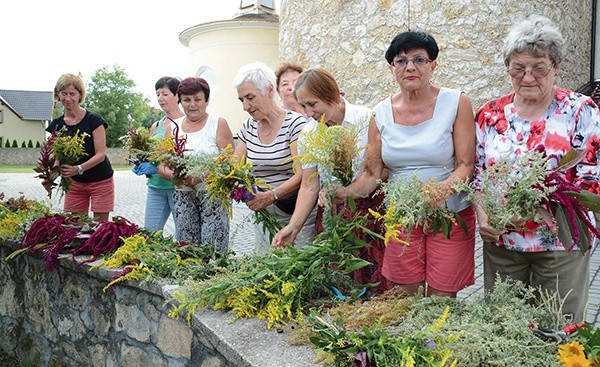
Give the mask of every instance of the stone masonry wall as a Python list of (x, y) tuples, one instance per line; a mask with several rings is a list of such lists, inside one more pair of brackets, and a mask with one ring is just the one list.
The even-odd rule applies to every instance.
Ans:
[(41, 256), (24, 256), (8, 262), (3, 259), (17, 247), (15, 243), (0, 243), (0, 316), (0, 350), (6, 355), (14, 356), (35, 366), (154, 367), (294, 367), (298, 366), (316, 367), (310, 361), (316, 357), (309, 347), (291, 346), (287, 344), (285, 335), (267, 329), (264, 321), (256, 319), (244, 319), (232, 323), (232, 316), (225, 313), (206, 310), (196, 312), (189, 326), (185, 318), (173, 319), (168, 316), (169, 306), (165, 304), (176, 287), (157, 283), (139, 284), (129, 282), (113, 286), (105, 294), (102, 290), (116, 272), (107, 268), (100, 268), (90, 271), (90, 265), (78, 265), (68, 256), (62, 258), (60, 272), (45, 270)]
[(590, 80), (592, 0), (563, 1), (559, 0), (446, 0), (284, 0), (281, 5), (280, 20), (280, 59), (298, 61), (308, 67), (321, 66), (333, 73), (350, 102), (371, 107), (398, 90), (384, 57), (385, 51), (396, 34), (408, 30), (424, 30), (433, 34), (440, 47), (438, 65), (433, 82), (437, 85), (464, 90), (471, 99), (474, 109), (491, 99), (509, 92), (512, 87), (500, 54), (503, 39), (512, 25), (532, 14), (544, 15), (557, 24), (567, 42), (566, 58), (557, 80), (558, 85), (575, 90)]

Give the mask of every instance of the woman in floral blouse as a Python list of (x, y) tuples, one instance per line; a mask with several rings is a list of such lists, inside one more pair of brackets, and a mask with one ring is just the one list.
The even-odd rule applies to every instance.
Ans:
[[(597, 161), (600, 144), (600, 114), (594, 102), (588, 97), (554, 85), (554, 79), (560, 69), (563, 59), (563, 38), (557, 29), (547, 18), (533, 16), (513, 28), (505, 40), (503, 54), (514, 92), (489, 102), (481, 107), (476, 115), (477, 125), (477, 152), (474, 184), (480, 185), (483, 171), (497, 162), (508, 157), (518, 158), (535, 150), (544, 150), (547, 156), (556, 155), (560, 160), (568, 151), (586, 149), (587, 153), (581, 162), (566, 172), (565, 178), (581, 188), (600, 194), (599, 179), (600, 168)], [(583, 256), (577, 247), (575, 251), (565, 251), (570, 247), (561, 243), (556, 234), (546, 224), (532, 223), (521, 227), (527, 230), (496, 230), (488, 224), (488, 214), (478, 207), (478, 219), (480, 226), (480, 234), (484, 242), (484, 280), (486, 291), (493, 290), (496, 276), (509, 277), (550, 292), (558, 292), (561, 298), (566, 298), (562, 310), (564, 315), (577, 322), (584, 320), (588, 296), (589, 256)], [(556, 168), (557, 159), (550, 162), (549, 170)]]

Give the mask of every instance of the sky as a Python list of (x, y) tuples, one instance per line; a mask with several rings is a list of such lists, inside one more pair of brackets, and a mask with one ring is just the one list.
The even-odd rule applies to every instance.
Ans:
[(104, 0), (100, 1), (80, 0), (19, 0), (3, 6), (0, 27), (3, 49), (0, 64), (0, 89), (52, 91), (58, 77), (64, 73), (82, 74), (86, 83), (97, 69), (118, 64), (136, 84), (136, 91), (141, 92), (156, 106), (154, 86), (155, 81), (165, 75), (183, 77), (192, 76), (188, 59), (188, 49), (179, 42), (179, 34), (187, 28), (210, 21), (230, 19), (239, 13), (240, 0)]

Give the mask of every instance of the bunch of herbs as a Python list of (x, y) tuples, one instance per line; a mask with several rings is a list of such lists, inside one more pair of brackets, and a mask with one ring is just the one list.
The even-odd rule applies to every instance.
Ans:
[(354, 237), (355, 229), (363, 227), (364, 218), (355, 217), (352, 221), (341, 222), (317, 236), (313, 244), (302, 248), (288, 247), (284, 249), (276, 249), (262, 257), (255, 256), (235, 272), (201, 282), (195, 282), (183, 288), (174, 295), (171, 317), (186, 315), (189, 321), (197, 308), (210, 307), (217, 310), (221, 309), (230, 310), (238, 317), (256, 317), (268, 320), (268, 327), (278, 326), (287, 321), (297, 321), (311, 301), (326, 294), (332, 296), (331, 288), (333, 273), (338, 272), (348, 273), (368, 265), (366, 261), (356, 258), (353, 254), (367, 244)]
[[(79, 130), (72, 135), (68, 131), (65, 126), (58, 131), (51, 148), (54, 157), (62, 166), (63, 164), (70, 165), (74, 165), (83, 157), (87, 155), (84, 145), (85, 143), (85, 139), (89, 136), (86, 132), (81, 134)], [(63, 192), (67, 192), (70, 188), (71, 184), (71, 179), (68, 177), (61, 177), (59, 187)]]
[(374, 210), (369, 211), (377, 218), (383, 220), (385, 231), (385, 244), (392, 240), (400, 241), (398, 236), (401, 231), (409, 232), (421, 226), (424, 232), (431, 229), (434, 236), (441, 231), (445, 237), (449, 238), (452, 225), (457, 222), (467, 232), (466, 225), (458, 214), (449, 210), (443, 201), (430, 199), (441, 195), (436, 194), (442, 186), (432, 178), (422, 183), (415, 172), (409, 178), (398, 177), (386, 182), (381, 183), (381, 192), (385, 194), (386, 212), (382, 215)]

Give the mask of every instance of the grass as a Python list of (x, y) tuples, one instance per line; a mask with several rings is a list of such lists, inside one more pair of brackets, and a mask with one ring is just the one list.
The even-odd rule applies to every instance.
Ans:
[[(33, 170), (34, 166), (24, 165), (0, 165), (0, 173), (35, 173)], [(117, 171), (131, 170), (131, 166), (125, 165), (112, 165), (113, 169)]]

